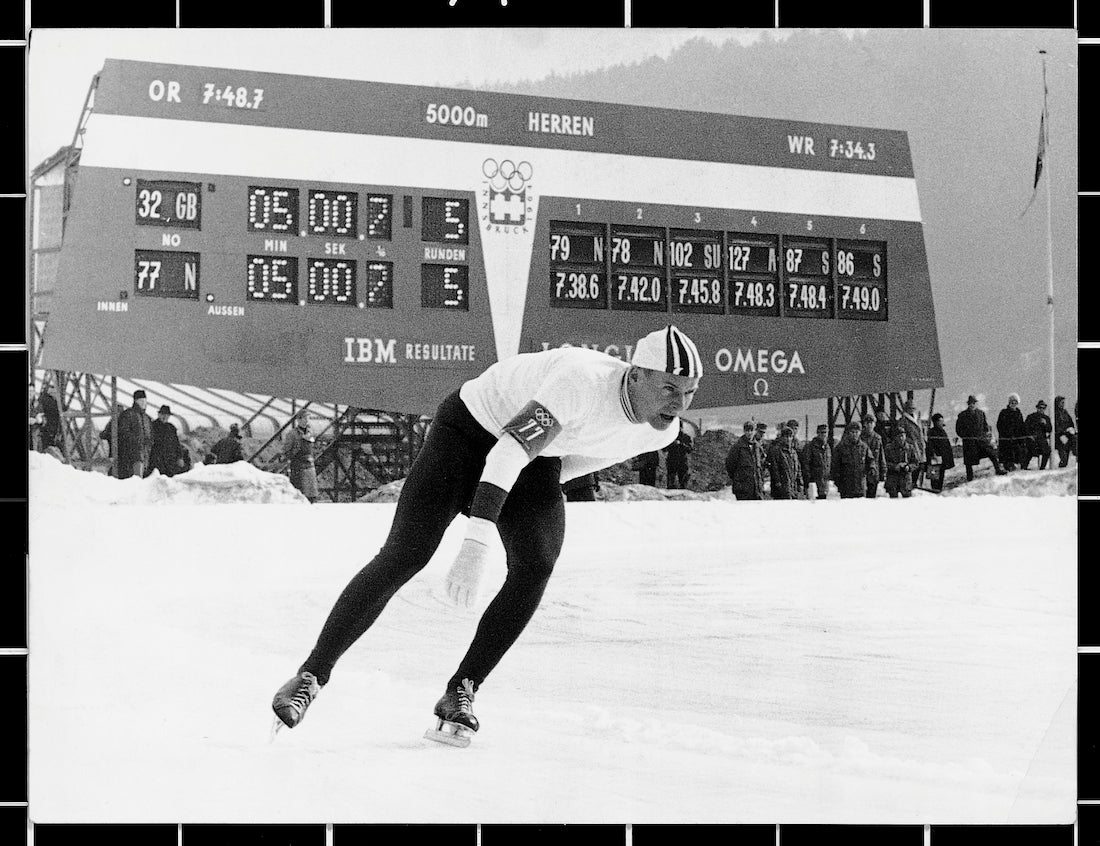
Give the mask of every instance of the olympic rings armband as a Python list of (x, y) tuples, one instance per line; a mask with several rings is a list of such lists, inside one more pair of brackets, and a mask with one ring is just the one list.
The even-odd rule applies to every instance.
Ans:
[(544, 406), (536, 400), (530, 400), (516, 416), (503, 427), (502, 434), (507, 433), (524, 449), (529, 459), (533, 459), (545, 449), (562, 430), (562, 426), (555, 416)]

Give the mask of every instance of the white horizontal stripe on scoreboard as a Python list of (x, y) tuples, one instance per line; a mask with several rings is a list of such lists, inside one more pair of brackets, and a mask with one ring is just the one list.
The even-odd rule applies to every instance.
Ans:
[(603, 153), (230, 124), (93, 114), (87, 124), (81, 166), (341, 183), (349, 185), (401, 186), (440, 191), (477, 191), (486, 180), (482, 170), (487, 159), (530, 162), (532, 188), (542, 196), (812, 215), (919, 222), (921, 218), (915, 179), (910, 178)]

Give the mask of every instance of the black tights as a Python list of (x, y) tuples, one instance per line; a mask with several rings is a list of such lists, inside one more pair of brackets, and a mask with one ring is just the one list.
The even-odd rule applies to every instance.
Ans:
[[(390, 532), (381, 550), (346, 586), (329, 614), (314, 648), (299, 670), (311, 672), (325, 685), (336, 661), (372, 625), (392, 596), (430, 561), (451, 521), (460, 513), (467, 513), (488, 452), (497, 441), (472, 418), (456, 391), (441, 404), (424, 443), (403, 486)], [(507, 576), (502, 587), (483, 614), (473, 640), (447, 688), (465, 678), (479, 686), (519, 636), (535, 612), (563, 544), (565, 523), (564, 499), (560, 487), (560, 458), (536, 458), (523, 470), (506, 500), (497, 524), (506, 554)]]

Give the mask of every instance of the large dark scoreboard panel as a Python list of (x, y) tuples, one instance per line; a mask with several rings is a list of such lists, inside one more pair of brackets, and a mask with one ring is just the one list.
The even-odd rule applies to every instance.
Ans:
[(442, 395), (503, 356), (566, 344), (585, 345), (627, 359), (637, 337), (674, 321), (698, 342), (707, 371), (696, 404), (703, 407), (939, 386), (942, 382), (930, 283), (907, 141), (904, 133), (533, 97), (109, 60), (100, 77), (75, 184), (43, 355), (48, 367), (429, 413)]

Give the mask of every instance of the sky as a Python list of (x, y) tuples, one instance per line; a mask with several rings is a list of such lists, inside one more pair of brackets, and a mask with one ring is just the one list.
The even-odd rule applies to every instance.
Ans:
[[(706, 500), (568, 503), (566, 542), (536, 617), (476, 695), (480, 731), (463, 751), (424, 740), (434, 703), (503, 575), (502, 550), (495, 549), (475, 608), (459, 610), (448, 604), (441, 582), (464, 534), (465, 517), (452, 524), (432, 561), (398, 593), (367, 634), (345, 654), (302, 724), (269, 742), (271, 696), (303, 660), (339, 590), (382, 543), (394, 513), (393, 503), (311, 506), (281, 477), (247, 465), (200, 466), (181, 477), (117, 480), (30, 453), (30, 818), (36, 823), (96, 822), (837, 823), (1069, 824), (1075, 819), (1076, 635), (1076, 468), (984, 478), (942, 497), (917, 491), (911, 499), (733, 502), (726, 491)], [(936, 553), (930, 555), (927, 526), (936, 526)]]
[[(789, 68), (764, 80), (762, 95), (749, 78), (727, 87), (733, 97), (743, 89), (746, 103), (739, 113), (902, 129), (909, 133), (922, 210), (945, 382), (935, 397), (934, 408), (952, 418), (972, 392), (993, 419), (1011, 391), (1020, 392), (1026, 413), (1049, 391), (1049, 342), (1053, 333), (1055, 392), (1076, 399), (1076, 220), (1077, 78), (1075, 33), (1034, 31), (962, 32), (971, 49), (958, 49), (959, 31), (914, 30), (905, 35), (921, 47), (916, 64), (906, 65), (859, 32), (848, 32), (840, 47), (859, 68), (858, 81), (800, 61), (799, 33), (768, 31), (767, 37), (790, 49)], [(608, 99), (607, 91), (626, 102), (671, 106), (693, 97), (693, 79), (662, 78), (654, 89), (632, 91), (620, 81), (594, 78), (568, 89), (569, 76), (619, 66), (648, 67), (694, 38), (712, 44), (760, 42), (762, 31), (517, 29), (507, 30), (264, 31), (262, 40), (234, 31), (35, 31), (30, 44), (28, 160), (33, 166), (71, 139), (91, 78), (107, 56), (433, 85), (562, 91), (568, 96)], [(1038, 49), (1047, 49), (1050, 142), (1046, 179), (1051, 179), (1053, 248), (1049, 257), (1056, 288), (1052, 334), (1046, 304), (1047, 267), (1045, 183), (1025, 216), (1021, 214), (1031, 194), (1043, 91)], [(824, 420), (824, 401), (689, 412), (691, 420), (734, 428), (749, 416), (769, 422), (793, 416), (811, 425)], [(916, 399), (926, 417), (934, 397), (923, 390)], [(694, 46), (705, 67), (710, 54)]]

